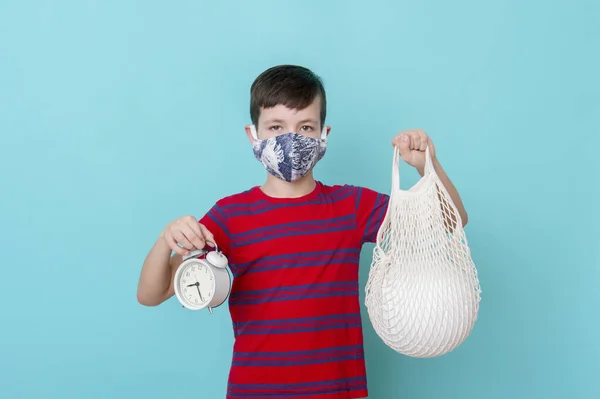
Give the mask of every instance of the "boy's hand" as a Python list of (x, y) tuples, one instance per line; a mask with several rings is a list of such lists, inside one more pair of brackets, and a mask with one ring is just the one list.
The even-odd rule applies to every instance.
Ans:
[(424, 175), (425, 157), (425, 151), (428, 145), (429, 147), (430, 155), (433, 161), (435, 158), (435, 149), (432, 141), (428, 135), (421, 129), (413, 129), (400, 132), (392, 141), (392, 146), (398, 147), (402, 159), (410, 165), (416, 168), (420, 175)]
[(173, 251), (183, 256), (187, 255), (190, 250), (199, 249), (203, 249), (209, 240), (208, 245), (213, 247), (214, 237), (206, 227), (198, 222), (193, 216), (186, 216), (177, 219), (169, 223), (161, 233), (161, 236)]

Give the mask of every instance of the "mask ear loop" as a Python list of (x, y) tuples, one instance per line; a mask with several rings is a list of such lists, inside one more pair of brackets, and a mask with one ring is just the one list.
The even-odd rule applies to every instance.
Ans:
[(323, 126), (321, 134), (321, 140), (325, 141), (327, 138), (327, 127), (325, 126)]
[(257, 133), (255, 125), (250, 125), (251, 134), (254, 140), (258, 140)]

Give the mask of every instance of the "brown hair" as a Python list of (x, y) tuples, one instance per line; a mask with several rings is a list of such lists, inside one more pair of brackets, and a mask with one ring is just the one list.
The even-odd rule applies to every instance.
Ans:
[(279, 105), (283, 105), (290, 109), (301, 110), (312, 104), (316, 97), (319, 96), (321, 100), (321, 110), (320, 114), (321, 124), (324, 125), (326, 116), (326, 96), (321, 78), (307, 68), (293, 65), (281, 65), (269, 68), (257, 77), (251, 87), (250, 115), (253, 124), (257, 125), (261, 108), (270, 108)]

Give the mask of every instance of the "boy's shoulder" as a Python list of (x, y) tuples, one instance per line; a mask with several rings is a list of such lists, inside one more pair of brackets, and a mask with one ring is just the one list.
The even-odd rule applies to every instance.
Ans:
[(329, 193), (341, 193), (341, 192), (355, 195), (359, 197), (365, 193), (375, 195), (379, 194), (382, 195), (386, 195), (373, 189), (369, 188), (365, 186), (350, 184), (337, 184), (335, 185), (323, 185), (324, 192)]
[(230, 194), (217, 200), (216, 205), (223, 206), (242, 203), (251, 199), (256, 196), (255, 194), (256, 186), (247, 189), (236, 193)]

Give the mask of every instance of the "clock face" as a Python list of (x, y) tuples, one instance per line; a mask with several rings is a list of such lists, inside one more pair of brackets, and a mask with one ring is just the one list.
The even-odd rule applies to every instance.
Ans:
[(178, 283), (180, 292), (183, 300), (193, 307), (203, 307), (209, 303), (214, 295), (215, 283), (214, 276), (211, 270), (206, 264), (199, 262), (191, 262), (182, 270), (180, 279)]

